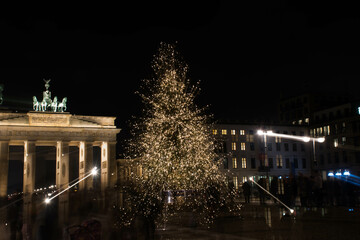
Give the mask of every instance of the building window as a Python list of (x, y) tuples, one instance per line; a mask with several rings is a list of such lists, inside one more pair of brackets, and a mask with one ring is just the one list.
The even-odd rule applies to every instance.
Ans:
[(238, 190), (238, 177), (236, 176), (233, 177), (233, 182), (235, 190)]
[(242, 168), (246, 168), (247, 166), (246, 158), (244, 156), (242, 159)]
[(344, 137), (346, 136), (342, 137), (342, 145), (345, 145), (346, 143), (346, 137)]
[(232, 146), (231, 144), (232, 148), (232, 150), (235, 151), (236, 149), (236, 142), (232, 142)]
[(217, 135), (217, 129), (213, 129), (212, 131), (213, 135)]
[(241, 150), (245, 151), (246, 150), (245, 143), (243, 141), (241, 144)]
[(256, 168), (256, 159), (255, 158), (251, 158), (251, 168), (254, 169)]
[[(306, 162), (306, 158), (302, 158), (302, 168), (305, 169), (306, 169), (306, 165), (307, 167)], [(320, 157), (320, 159), (321, 159), (321, 158)]]
[(285, 165), (287, 166), (285, 166), (288, 170), (289, 168), (290, 162), (288, 157), (287, 159), (286, 157), (285, 161)]
[(294, 158), (294, 168), (297, 169), (298, 167), (298, 159), (296, 158)]
[(227, 130), (226, 129), (222, 129), (222, 135), (227, 135)]
[(268, 164), (269, 168), (273, 168), (273, 158), (268, 158), (268, 162), (269, 166)]
[(252, 142), (250, 142), (250, 150), (253, 151), (255, 150), (255, 144)]
[(243, 135), (241, 136), (245, 135), (245, 130), (240, 130), (240, 135)]
[(281, 143), (276, 143), (276, 151), (281, 151)]
[(235, 135), (235, 130), (231, 130), (231, 135)]
[(304, 144), (300, 144), (301, 150), (303, 152), (305, 152), (305, 145)]
[(268, 151), (272, 151), (272, 143), (267, 143), (267, 149)]
[(293, 151), (297, 151), (297, 144), (295, 143), (293, 143)]
[(338, 139), (336, 137), (334, 140), (334, 147), (337, 148), (338, 146)]
[(238, 158), (234, 157), (232, 159), (232, 165), (233, 169), (237, 169), (237, 159)]
[(277, 155), (276, 160), (277, 169), (278, 168), (282, 168), (283, 164), (282, 157), (282, 155)]
[(245, 176), (243, 176), (242, 179), (243, 182), (247, 182), (247, 177)]
[(225, 157), (223, 161), (224, 169), (228, 169), (228, 159), (226, 158)]
[(289, 151), (289, 147), (288, 143), (284, 143), (284, 147), (285, 151)]

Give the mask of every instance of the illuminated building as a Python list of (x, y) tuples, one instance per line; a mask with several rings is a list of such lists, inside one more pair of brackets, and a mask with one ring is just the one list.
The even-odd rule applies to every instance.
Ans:
[(316, 137), (325, 137), (325, 145), (316, 145), (316, 169), (322, 172), (323, 179), (327, 178), (329, 172), (334, 172), (343, 171), (348, 168), (352, 174), (360, 175), (360, 117), (359, 108), (360, 104), (357, 102), (353, 102), (340, 105), (318, 111), (314, 113), (314, 120), (313, 120), (309, 131), (311, 136)]
[(304, 126), (280, 125), (267, 125), (267, 126), (255, 124), (218, 124), (212, 132), (215, 134), (218, 142), (218, 152), (224, 157), (224, 161), (220, 169), (227, 173), (229, 181), (233, 183), (235, 187), (255, 176), (255, 178), (268, 176), (273, 177), (287, 177), (291, 175), (297, 175), (300, 173), (309, 176), (311, 172), (311, 162), (312, 144), (307, 142), (277, 137), (268, 137), (266, 143), (266, 148), (265, 150), (264, 137), (257, 134), (258, 129), (271, 130), (275, 133), (303, 136), (307, 136), (308, 128)]

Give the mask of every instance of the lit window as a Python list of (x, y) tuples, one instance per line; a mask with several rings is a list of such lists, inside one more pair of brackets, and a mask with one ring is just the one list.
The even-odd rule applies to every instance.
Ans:
[(227, 130), (226, 129), (222, 129), (222, 135), (227, 135)]
[(234, 150), (235, 152), (236, 148), (236, 142), (232, 142), (232, 150)]
[(336, 137), (334, 140), (334, 147), (338, 147), (338, 139)]
[(276, 162), (277, 168), (282, 168), (283, 164), (282, 155), (277, 155), (276, 158)]
[(305, 118), (305, 123), (309, 123), (309, 118)]
[(234, 188), (237, 190), (238, 190), (238, 177), (236, 176), (234, 176), (233, 179)]
[(240, 135), (245, 135), (245, 130), (240, 130)]
[(243, 150), (247, 149), (245, 147), (245, 143), (243, 141), (241, 144), (241, 150), (245, 151)]
[(235, 130), (231, 130), (231, 135), (235, 135)]
[(245, 176), (243, 176), (242, 179), (243, 182), (247, 182), (247, 177)]
[(247, 166), (247, 162), (245, 157), (243, 157), (242, 160), (242, 168), (246, 168)]
[(213, 129), (212, 131), (213, 135), (217, 135), (217, 129)]
[(346, 136), (342, 137), (342, 144), (344, 145), (346, 142), (346, 137), (344, 137)]
[(232, 159), (232, 163), (233, 169), (237, 169), (237, 158), (235, 157), (233, 158)]

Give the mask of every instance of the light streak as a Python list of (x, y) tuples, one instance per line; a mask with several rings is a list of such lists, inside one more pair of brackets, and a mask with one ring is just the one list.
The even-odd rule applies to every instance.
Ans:
[(279, 202), (290, 211), (291, 215), (292, 214), (294, 213), (294, 209), (292, 209), (285, 204), (280, 200), (268, 191), (255, 181), (254, 180), (251, 176), (249, 179), (249, 180), (256, 184), (259, 187), (266, 192), (275, 199)]
[(60, 195), (66, 191), (70, 189), (80, 182), (84, 180), (90, 176), (95, 176), (97, 173), (97, 169), (98, 168), (94, 167), (89, 174), (84, 177), (81, 179), (77, 181), (73, 184), (69, 186), (55, 195), (49, 198), (47, 198), (44, 200), (46, 204), (49, 204), (51, 201), (53, 199)]
[(309, 142), (310, 140), (320, 142), (318, 143), (322, 143), (326, 140), (325, 139), (324, 137), (317, 138), (314, 138), (306, 136), (301, 136), (291, 135), (285, 134), (275, 133), (271, 131), (267, 131), (259, 130), (257, 132), (258, 135), (263, 135), (275, 137), (279, 137), (284, 138), (298, 140), (306, 142)]

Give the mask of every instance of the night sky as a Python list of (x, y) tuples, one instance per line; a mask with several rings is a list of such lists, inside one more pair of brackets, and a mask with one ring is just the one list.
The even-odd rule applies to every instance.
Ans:
[(326, 1), (308, 4), (303, 1), (246, 1), (252, 3), (227, 3), (215, 1), (206, 1), (196, 4), (181, 1), (169, 5), (162, 2), (145, 4), (140, 2), (114, 5), (52, 6), (40, 6), (36, 10), (12, 8), (2, 8), (0, 16), (1, 46), (0, 83), (5, 84), (4, 105), (19, 106), (30, 109), (33, 95), (41, 99), (44, 88), (43, 78), (50, 79), (50, 92), (59, 98), (68, 97), (68, 110), (73, 114), (118, 116), (117, 126), (125, 130), (132, 115), (139, 115), (142, 106), (139, 97), (133, 93), (138, 90), (142, 79), (152, 78), (151, 61), (161, 41), (172, 43), (177, 42), (178, 49), (190, 67), (189, 78), (194, 82), (201, 80), (201, 93), (196, 99), (199, 106), (211, 105), (208, 112), (214, 114), (215, 119), (261, 119), (276, 118), (279, 97), (306, 92), (319, 93), (325, 91), (337, 94), (358, 95), (360, 46), (360, 14), (357, 7), (348, 3)]

